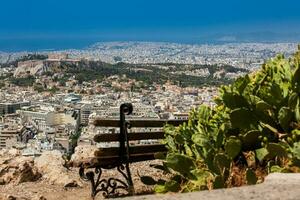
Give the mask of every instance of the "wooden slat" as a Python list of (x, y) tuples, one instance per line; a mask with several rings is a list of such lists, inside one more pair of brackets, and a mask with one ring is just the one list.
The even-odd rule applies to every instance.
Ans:
[[(139, 162), (148, 160), (152, 160), (155, 159), (155, 153), (146, 153), (144, 154), (134, 154), (129, 157), (129, 162), (131, 163), (135, 162)], [(100, 157), (96, 158), (98, 163), (98, 164), (103, 165), (110, 165), (118, 163), (120, 160), (118, 156), (114, 156), (110, 157)]]
[[(89, 158), (83, 161), (71, 163), (70, 164), (71, 167), (79, 167), (83, 166), (85, 168), (91, 168), (100, 167), (111, 168), (116, 166), (120, 160), (118, 156), (111, 156), (107, 157), (97, 157)], [(129, 161), (131, 163), (145, 161), (150, 160), (154, 160), (155, 158), (155, 153), (148, 153), (144, 154), (135, 154), (130, 156)]]
[[(189, 120), (126, 120), (131, 123), (131, 127), (162, 127), (167, 124), (178, 126)], [(118, 127), (120, 126), (119, 122), (120, 124), (119, 120), (107, 119), (95, 119), (93, 124), (96, 126), (107, 127)]]
[[(164, 137), (164, 132), (140, 132), (136, 133), (128, 133), (128, 140), (132, 141), (135, 140), (140, 140), (157, 139), (163, 139)], [(119, 133), (117, 134), (98, 134), (94, 136), (94, 141), (97, 142), (110, 142), (119, 141)]]
[[(131, 146), (129, 147), (129, 151), (130, 157), (135, 154), (143, 154), (161, 152), (165, 152), (166, 150), (166, 149), (165, 145), (161, 144), (153, 144), (149, 145), (141, 145)], [(119, 147), (112, 147), (108, 148), (101, 148), (94, 152), (95, 157), (99, 157), (114, 156), (118, 156), (119, 154)], [(125, 155), (125, 152), (124, 153)]]

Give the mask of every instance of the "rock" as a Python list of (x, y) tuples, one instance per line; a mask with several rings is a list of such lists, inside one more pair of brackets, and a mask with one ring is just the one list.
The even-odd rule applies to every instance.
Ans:
[(14, 77), (26, 77), (29, 75), (27, 74), (34, 75), (41, 75), (44, 70), (44, 63), (43, 61), (35, 60), (30, 60), (26, 61), (20, 62), (19, 61), (18, 66), (15, 70), (14, 75)]
[(45, 197), (41, 195), (42, 196), (36, 196), (31, 200), (47, 200), (47, 198), (45, 198)]
[(7, 152), (10, 156), (17, 157), (15, 156), (20, 156), (21, 154), (20, 150), (12, 148), (13, 149), (8, 150), (8, 152)]
[(21, 157), (17, 157), (7, 154), (6, 157), (1, 157), (0, 160), (0, 185), (11, 184), (19, 184), (25, 182), (30, 182), (38, 180), (41, 176), (41, 175), (38, 171), (34, 166), (34, 163), (32, 158)]
[(77, 167), (81, 166), (81, 164), (86, 162), (86, 161), (91, 159), (91, 158), (95, 157), (94, 154), (98, 149), (96, 146), (88, 145), (80, 145), (82, 146), (77, 146), (75, 149), (75, 151), (71, 158), (70, 162), (67, 164), (72, 167)]
[(94, 157), (94, 154), (97, 149), (98, 151), (98, 148), (96, 146), (92, 145), (80, 145), (82, 146), (77, 146), (75, 149), (75, 151), (71, 158), (71, 161), (76, 162), (81, 161), (79, 160), (83, 160)]
[(2, 157), (7, 155), (8, 151), (7, 149), (1, 149), (0, 152), (0, 156)]
[(72, 178), (72, 174), (68, 169), (64, 167), (66, 161), (62, 158), (62, 154), (58, 151), (46, 151), (48, 152), (43, 152), (41, 156), (36, 158), (34, 162), (39, 171), (43, 174), (43, 178), (47, 180), (52, 184), (55, 184), (64, 185), (64, 187), (75, 187), (79, 185), (79, 181), (76, 180)]
[(1, 197), (0, 196), (0, 200), (30, 200), (28, 198), (22, 197), (17, 197), (13, 195), (6, 195), (6, 197), (5, 198)]
[(11, 195), (7, 195), (7, 198), (5, 199), (10, 200), (17, 200), (17, 198)]

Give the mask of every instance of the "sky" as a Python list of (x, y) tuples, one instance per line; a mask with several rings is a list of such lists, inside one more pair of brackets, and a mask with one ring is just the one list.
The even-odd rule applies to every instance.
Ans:
[(256, 33), (270, 33), (285, 37), (299, 36), (300, 30), (300, 0), (205, 0), (91, 0), (1, 0), (0, 5), (0, 50), (9, 48), (28, 47), (52, 41), (52, 46), (59, 45), (62, 41), (67, 46), (85, 45), (97, 41), (126, 41), (130, 40), (159, 41), (197, 42), (204, 38), (212, 38), (235, 39), (230, 36), (243, 35), (247, 37)]

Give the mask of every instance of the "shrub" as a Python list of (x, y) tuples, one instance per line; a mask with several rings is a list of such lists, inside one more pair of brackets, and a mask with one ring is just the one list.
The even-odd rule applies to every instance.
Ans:
[(300, 163), (300, 45), (299, 50), (295, 55), (286, 60), (282, 54), (266, 62), (259, 71), (237, 79), (233, 84), (221, 87), (219, 96), (215, 99), (216, 107), (212, 108), (201, 106), (195, 110), (191, 111), (188, 123), (175, 127), (169, 125), (165, 127), (166, 137), (164, 141), (168, 149), (163, 166), (158, 167), (174, 176), (168, 181), (151, 181), (156, 184), (155, 188), (156, 192), (180, 191), (182, 192), (236, 186), (244, 184), (254, 184), (262, 180), (265, 175), (272, 172), (299, 172)]

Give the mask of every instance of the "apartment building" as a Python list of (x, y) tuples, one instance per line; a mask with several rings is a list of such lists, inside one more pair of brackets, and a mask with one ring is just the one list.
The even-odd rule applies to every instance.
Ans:
[(30, 102), (29, 101), (26, 101), (22, 102), (8, 102), (0, 103), (0, 116), (3, 115), (7, 114), (11, 114), (16, 113), (17, 110), (21, 109), (21, 107), (25, 106), (29, 106), (30, 104)]
[(16, 124), (10, 123), (6, 123), (8, 124), (0, 124), (0, 149), (6, 148), (11, 146), (12, 143), (10, 142), (8, 143), (9, 140), (17, 141), (20, 136), (21, 138), (21, 134), (23, 131), (23, 126), (20, 126)]

